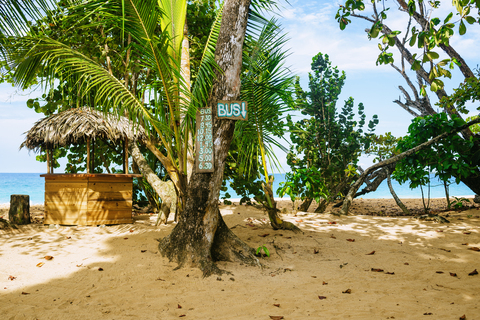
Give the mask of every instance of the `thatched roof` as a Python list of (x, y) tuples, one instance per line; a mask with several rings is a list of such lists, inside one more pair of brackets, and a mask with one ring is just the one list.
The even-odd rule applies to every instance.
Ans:
[(142, 138), (145, 134), (143, 128), (136, 126), (132, 126), (132, 122), (124, 117), (118, 117), (109, 114), (107, 115), (95, 110), (84, 108), (72, 108), (72, 109), (55, 114), (42, 119), (36, 122), (32, 128), (26, 134), (25, 141), (21, 144), (20, 148), (26, 147), (31, 150), (37, 150), (43, 148), (49, 148), (85, 143), (87, 138), (93, 139), (108, 140), (117, 143), (126, 139), (135, 140)]

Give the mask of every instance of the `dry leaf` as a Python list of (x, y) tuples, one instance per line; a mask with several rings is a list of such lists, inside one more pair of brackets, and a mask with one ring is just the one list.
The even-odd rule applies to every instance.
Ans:
[(41, 262), (36, 265), (38, 267), (42, 267), (44, 264), (44, 262)]
[(133, 232), (134, 232), (134, 229), (131, 229), (128, 231)]
[(404, 265), (409, 265), (409, 263), (407, 262), (405, 262)]
[(317, 276), (310, 276), (313, 278), (317, 278)]
[(27, 295), (31, 293), (24, 292), (20, 293), (23, 295)]
[(347, 241), (351, 242), (355, 242), (355, 239), (347, 239)]
[(341, 292), (343, 293), (350, 294), (351, 293), (351, 289), (347, 289), (347, 290)]
[(328, 285), (328, 283), (324, 281), (323, 281), (322, 285)]
[(160, 281), (166, 281), (164, 279), (158, 278), (155, 280)]
[(11, 275), (8, 277), (8, 280), (14, 281), (13, 280), (17, 278), (15, 276), (11, 276)]
[(266, 234), (260, 235), (258, 236), (262, 237), (265, 237), (269, 235), (267, 232)]
[(334, 222), (328, 222), (328, 224), (336, 224), (336, 222), (332, 221)]
[(182, 308), (182, 306), (178, 304), (177, 303), (177, 308), (180, 309)]
[(480, 251), (480, 248), (476, 247), (471, 247), (467, 249), (475, 251), (478, 251), (476, 252)]
[(276, 307), (280, 307), (280, 304), (272, 304)]
[(319, 296), (317, 297), (321, 300), (328, 298), (325, 296)]
[(393, 275), (396, 273), (392, 272), (384, 272), (389, 275)]
[(462, 245), (468, 245), (468, 243), (462, 243)]
[(286, 237), (286, 239), (292, 239), (292, 237)]
[(464, 232), (462, 233), (468, 235), (472, 233), (468, 231), (469, 232)]
[(478, 273), (476, 269), (467, 275), (470, 275), (468, 276), (478, 275)]
[(183, 314), (178, 317), (185, 317), (187, 315)]
[(281, 320), (285, 318), (282, 316), (268, 316), (273, 320)]
[(432, 313), (425, 313), (422, 315), (432, 315)]
[(373, 251), (367, 254), (365, 255), (374, 255), (375, 253), (375, 251)]
[(83, 262), (82, 264), (76, 265), (76, 267), (80, 267), (83, 266)]
[(71, 236), (67, 236), (66, 239), (71, 239)]
[(53, 258), (53, 256), (48, 256), (48, 255), (44, 257), (46, 260), (52, 260)]
[(142, 253), (146, 252), (148, 250), (141, 250)]
[(457, 277), (457, 274), (455, 273), (450, 272), (450, 275), (454, 277)]
[(329, 237), (331, 238), (336, 239), (336, 238), (333, 234)]
[(98, 271), (104, 271), (104, 269), (100, 267), (99, 269), (98, 267)]
[(294, 220), (299, 223), (304, 221), (300, 219), (298, 220)]
[(124, 240), (127, 240), (128, 238), (129, 237), (125, 237)]
[(465, 314), (458, 319), (460, 320), (466, 320), (466, 315)]
[(436, 271), (437, 274), (443, 274), (445, 272), (441, 271)]
[(447, 249), (441, 248), (439, 249), (447, 252), (451, 252), (452, 251)]
[(314, 254), (318, 254), (319, 252), (319, 250), (315, 249), (314, 250)]
[(26, 239), (28, 240), (32, 240), (34, 238), (29, 237), (31, 238)]
[(384, 270), (383, 269), (375, 268), (371, 268), (371, 271), (376, 272), (383, 272)]

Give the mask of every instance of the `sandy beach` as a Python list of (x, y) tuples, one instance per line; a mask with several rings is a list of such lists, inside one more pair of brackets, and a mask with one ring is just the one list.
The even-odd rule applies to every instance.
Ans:
[[(219, 266), (231, 274), (204, 278), (198, 269), (187, 268), (175, 270), (176, 266), (158, 253), (156, 240), (169, 234), (175, 223), (155, 227), (156, 214), (136, 214), (134, 224), (96, 227), (60, 226), (54, 229), (43, 225), (43, 206), (32, 206), (31, 211), (34, 223), (14, 229), (6, 228), (0, 230), (0, 308), (3, 319), (280, 319), (388, 319), (480, 319), (480, 256), (480, 210), (478, 206), (462, 211), (446, 211), (445, 199), (432, 199), (432, 212), (439, 212), (451, 222), (441, 223), (402, 216), (392, 200), (379, 199), (369, 200), (356, 199), (352, 207), (352, 216), (299, 212), (295, 215), (290, 201), (280, 201), (284, 219), (297, 224), (304, 232), (299, 234), (271, 229), (264, 212), (251, 206), (237, 205), (221, 205), (221, 211), (228, 226), (244, 241), (254, 248), (265, 245), (272, 255), (262, 259), (263, 268), (219, 261)], [(415, 212), (421, 212), (422, 204), (420, 198), (404, 201)], [(6, 217), (7, 206), (0, 208), (0, 216)]]

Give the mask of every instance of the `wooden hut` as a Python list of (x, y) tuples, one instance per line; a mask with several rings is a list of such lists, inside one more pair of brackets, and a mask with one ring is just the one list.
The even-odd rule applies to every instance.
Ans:
[[(41, 174), (45, 179), (45, 224), (84, 225), (121, 224), (132, 222), (132, 196), (133, 178), (142, 176), (128, 173), (128, 141), (134, 141), (143, 137), (144, 131), (139, 127), (134, 127), (128, 119), (84, 108), (74, 108), (39, 120), (26, 134), (26, 138), (20, 148), (26, 147), (31, 150), (39, 151), (44, 150), (47, 155), (47, 174)], [(99, 174), (93, 173), (93, 160), (94, 144), (96, 139), (107, 140), (117, 144), (123, 143), (124, 151), (123, 174)], [(55, 147), (68, 146), (74, 144), (87, 144), (87, 173), (65, 174), (53, 174), (53, 151)]]

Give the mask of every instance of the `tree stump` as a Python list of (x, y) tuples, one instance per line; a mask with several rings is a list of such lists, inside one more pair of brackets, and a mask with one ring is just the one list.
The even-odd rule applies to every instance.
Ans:
[(30, 216), (30, 212), (29, 195), (11, 195), (9, 214), (9, 219), (12, 224), (16, 224), (20, 225), (29, 224), (31, 223)]

